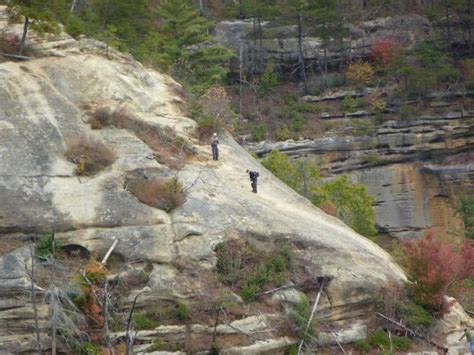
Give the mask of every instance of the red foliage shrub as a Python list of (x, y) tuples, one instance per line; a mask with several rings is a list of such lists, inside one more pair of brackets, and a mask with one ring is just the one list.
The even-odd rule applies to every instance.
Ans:
[(448, 241), (435, 237), (432, 232), (428, 232), (425, 237), (418, 240), (404, 243), (403, 248), (405, 255), (404, 262), (410, 283), (408, 287), (412, 294), (413, 299), (419, 304), (438, 313), (443, 314), (449, 307), (446, 302), (444, 297), (449, 290), (454, 291), (455, 284), (459, 283), (473, 275), (474, 271), (474, 248), (470, 241), (465, 241), (464, 244), (458, 247)]
[(391, 37), (387, 37), (385, 38), (381, 38), (375, 41), (372, 46), (372, 52), (371, 54), (373, 59), (382, 66), (386, 66), (388, 63), (398, 55), (402, 48), (401, 43), (397, 40)]

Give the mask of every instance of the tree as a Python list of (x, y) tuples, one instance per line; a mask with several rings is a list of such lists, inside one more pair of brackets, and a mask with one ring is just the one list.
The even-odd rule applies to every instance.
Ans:
[(324, 54), (322, 63), (318, 63), (321, 72), (323, 76), (324, 88), (328, 88), (327, 72), (328, 74), (328, 50), (330, 45), (334, 43), (341, 45), (343, 37), (344, 37), (347, 31), (344, 27), (343, 18), (339, 12), (338, 2), (333, 0), (314, 0), (307, 3), (307, 17), (310, 21), (314, 21), (314, 25), (316, 29), (318, 37), (321, 37)]
[(313, 192), (315, 196), (312, 200), (315, 204), (319, 205), (327, 201), (336, 208), (336, 216), (350, 226), (357, 232), (371, 239), (377, 235), (377, 231), (375, 227), (375, 210), (373, 206), (374, 200), (372, 196), (367, 192), (367, 188), (361, 184), (353, 184), (349, 182), (347, 176), (343, 175), (316, 188)]
[(307, 10), (307, 3), (302, 0), (289, 0), (288, 4), (291, 16), (293, 16), (297, 19), (298, 33), (298, 62), (297, 67), (299, 80), (303, 83), (303, 94), (306, 95), (308, 91), (307, 82), (306, 71), (304, 57), (303, 49), (304, 25), (304, 16)]
[(335, 215), (349, 225), (357, 232), (369, 238), (374, 238), (377, 233), (375, 226), (375, 210), (373, 207), (373, 198), (368, 192), (364, 185), (350, 183), (346, 176), (342, 176), (328, 182), (322, 183), (318, 169), (313, 165), (307, 162), (293, 161), (284, 154), (278, 151), (274, 150), (260, 162), (277, 177), (296, 191), (311, 200), (314, 205), (321, 207), (333, 206), (336, 210)]
[(448, 291), (454, 291), (453, 286), (472, 276), (474, 272), (474, 248), (470, 241), (465, 241), (460, 247), (455, 245), (448, 241), (435, 237), (432, 232), (428, 232), (422, 239), (403, 243), (403, 250), (405, 254), (403, 262), (409, 281), (408, 287), (414, 300), (427, 309), (441, 314), (447, 311), (448, 305), (445, 298)]
[(61, 10), (66, 8), (65, 0), (12, 0), (9, 4), (10, 9), (12, 10), (14, 14), (24, 17), (24, 21), (23, 32), (19, 47), (19, 55), (23, 54), (28, 31), (30, 26), (31, 26), (40, 33), (49, 32), (58, 32), (59, 28), (56, 19)]
[(461, 197), (457, 211), (463, 219), (465, 230), (465, 235), (469, 238), (474, 239), (474, 196), (469, 195)]
[(156, 28), (148, 0), (89, 0), (80, 6), (76, 5), (77, 9), (74, 14), (65, 19), (67, 27), (74, 27), (73, 32), (79, 33), (83, 32), (89, 35), (106, 41), (122, 50), (128, 50), (139, 60), (145, 60), (148, 52), (145, 40)]
[(148, 38), (147, 43), (152, 49), (151, 57), (154, 63), (166, 70), (171, 71), (180, 78), (184, 78), (193, 85), (198, 92), (203, 93), (210, 85), (220, 82), (227, 74), (227, 69), (223, 64), (227, 62), (234, 53), (219, 45), (212, 43), (212, 38), (208, 33), (213, 23), (198, 15), (196, 10), (185, 0), (164, 0), (156, 7), (156, 12), (160, 19), (160, 24), (156, 32)]

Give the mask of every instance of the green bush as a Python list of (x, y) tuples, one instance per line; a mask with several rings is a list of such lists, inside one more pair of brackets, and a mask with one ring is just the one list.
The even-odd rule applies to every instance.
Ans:
[(373, 198), (367, 191), (366, 187), (361, 184), (352, 184), (346, 176), (341, 176), (324, 184), (321, 183), (318, 169), (314, 165), (298, 161), (294, 161), (289, 158), (285, 154), (278, 151), (272, 151), (260, 162), (277, 177), (289, 186), (301, 194), (309, 198), (314, 205), (319, 206), (325, 203), (329, 203), (335, 207), (337, 216), (359, 233), (369, 238), (375, 238), (377, 232), (375, 226), (375, 210), (372, 205), (373, 203)]
[[(50, 234), (43, 237), (39, 240), (37, 241), (35, 246), (36, 248), (36, 255), (40, 257), (46, 258), (50, 256), (51, 256), (53, 249), (53, 234)], [(56, 239), (54, 239), (54, 249), (56, 252), (60, 250), (61, 246), (61, 243)]]
[(342, 101), (342, 107), (345, 112), (351, 112), (351, 113), (356, 111), (359, 105), (358, 101), (354, 98), (352, 96), (348, 95)]
[(82, 347), (82, 351), (87, 355), (101, 355), (102, 353), (102, 349), (100, 345), (91, 343), (92, 342), (86, 342)]
[(370, 335), (369, 340), (369, 344), (374, 348), (381, 350), (388, 350), (390, 347), (390, 340), (388, 335), (385, 331), (381, 330), (378, 330)]
[(316, 324), (316, 318), (313, 318), (311, 323), (306, 334), (304, 334), (307, 324), (309, 320), (311, 308), (308, 298), (305, 297), (295, 304), (294, 308), (290, 315), (295, 327), (297, 337), (306, 341), (308, 340), (310, 336), (314, 336)]
[(292, 344), (288, 346), (287, 346), (284, 351), (284, 355), (297, 355), (298, 353), (298, 345), (296, 344)]
[(256, 285), (252, 284), (251, 284), (242, 288), (240, 292), (240, 295), (244, 301), (245, 302), (251, 302), (255, 300), (258, 292), (258, 289)]
[(429, 311), (413, 302), (414, 301), (406, 300), (403, 302), (396, 302), (395, 307), (397, 312), (404, 321), (407, 326), (413, 328), (423, 327), (427, 328), (434, 324), (434, 318)]
[(142, 313), (134, 313), (132, 317), (136, 327), (136, 329), (140, 330), (153, 329), (157, 327), (157, 322), (146, 315)]
[(278, 126), (275, 132), (275, 139), (278, 141), (283, 141), (287, 140), (291, 138), (292, 134), (290, 130), (286, 124), (284, 124), (279, 126)]
[(267, 287), (267, 285), (278, 286), (285, 283), (288, 277), (288, 270), (292, 262), (292, 252), (289, 246), (283, 245), (279, 247), (279, 251), (271, 253), (259, 252), (254, 249), (251, 245), (241, 240), (234, 239), (221, 243), (216, 246), (217, 261), (216, 267), (218, 275), (218, 279), (222, 282), (236, 288), (240, 289), (240, 294), (244, 301), (249, 302), (255, 300), (256, 295)]
[(251, 130), (251, 136), (253, 141), (258, 142), (265, 140), (265, 136), (267, 131), (267, 127), (266, 124), (262, 123), (260, 124), (254, 125)]
[(359, 339), (355, 344), (355, 349), (362, 353), (366, 354), (369, 353), (371, 348), (367, 340), (365, 339)]
[(183, 321), (189, 318), (190, 312), (188, 306), (185, 304), (180, 302), (176, 304), (174, 310), (174, 314), (177, 319), (181, 321)]
[(412, 344), (412, 342), (410, 338), (408, 337), (404, 337), (396, 336), (392, 338), (392, 341), (393, 349), (397, 351), (405, 351), (409, 350)]
[(214, 117), (212, 116), (201, 117), (197, 122), (198, 126), (199, 138), (202, 139), (208, 139), (213, 133), (218, 132), (222, 129), (222, 125), (221, 122)]
[(465, 195), (460, 198), (459, 205), (457, 211), (461, 216), (463, 220), (465, 229), (465, 235), (469, 238), (474, 239), (474, 195)]
[(292, 130), (297, 133), (301, 132), (304, 126), (305, 122), (305, 118), (299, 113), (295, 111), (291, 111), (290, 114), (290, 116), (292, 124)]

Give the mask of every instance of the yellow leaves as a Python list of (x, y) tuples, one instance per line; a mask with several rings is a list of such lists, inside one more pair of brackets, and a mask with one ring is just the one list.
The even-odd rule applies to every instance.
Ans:
[(356, 62), (351, 64), (350, 64), (346, 72), (347, 79), (351, 82), (355, 84), (362, 84), (366, 85), (372, 81), (374, 77), (374, 71), (372, 67), (369, 63), (360, 60)]

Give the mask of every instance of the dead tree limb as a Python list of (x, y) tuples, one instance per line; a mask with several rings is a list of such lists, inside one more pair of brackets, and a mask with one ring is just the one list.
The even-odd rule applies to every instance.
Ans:
[(135, 297), (131, 308), (127, 322), (126, 333), (126, 354), (129, 355), (133, 355), (133, 345), (135, 337), (131, 335), (132, 321), (133, 314), (138, 298), (141, 294), (142, 293), (138, 293)]
[(398, 326), (407, 331), (407, 333), (414, 337), (416, 337), (432, 345), (446, 353), (448, 352), (448, 348), (433, 341), (407, 327), (401, 323), (382, 314), (378, 312), (376, 312), (376, 316), (392, 323)]
[(31, 57), (22, 55), (18, 55), (5, 53), (0, 53), (0, 55), (4, 56), (4, 57), (17, 59), (22, 60), (30, 60), (33, 58)]
[(231, 324), (230, 323), (228, 319), (227, 313), (222, 306), (220, 309), (224, 316), (225, 320), (225, 324), (232, 329), (236, 330), (236, 331), (249, 337), (255, 340), (262, 340), (257, 337)]
[(36, 287), (34, 282), (35, 276), (35, 255), (34, 246), (30, 246), (31, 269), (29, 270), (26, 262), (25, 267), (26, 273), (30, 280), (30, 288), (32, 304), (34, 316), (35, 330), (37, 346), (37, 351), (39, 355), (42, 355), (41, 343), (39, 323), (38, 313), (36, 301)]
[[(57, 354), (56, 325), (56, 297), (50, 297), (51, 324), (52, 349), (51, 351), (52, 355), (56, 355)], [(55, 256), (54, 258), (55, 250), (55, 234), (53, 231), (51, 236), (52, 240), (51, 264), (50, 285), (50, 289), (54, 290), (55, 286)]]
[(108, 281), (106, 278), (104, 288), (103, 300), (102, 305), (103, 303), (104, 321), (104, 339), (107, 345), (110, 354), (115, 355), (115, 353), (114, 349), (111, 344), (109, 332), (108, 317), (109, 319), (108, 308)]
[(269, 294), (282, 290), (293, 288), (295, 288), (298, 286), (296, 285), (285, 285), (283, 286), (282, 286), (272, 289), (262, 292), (256, 294), (256, 297), (258, 297)]
[(320, 288), (318, 292), (317, 296), (312, 309), (311, 314), (306, 325), (303, 335), (298, 348), (298, 355), (300, 355), (303, 347), (304, 341), (305, 338), (311, 324), (319, 302), (321, 294), (325, 285), (326, 281), (329, 280), (325, 277), (321, 278)]
[(116, 239), (105, 255), (102, 261), (101, 262), (102, 265), (105, 265), (108, 259), (118, 243), (118, 239)]

